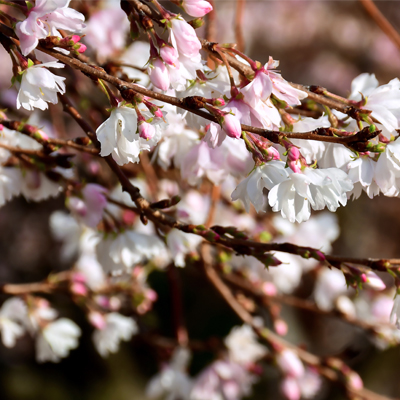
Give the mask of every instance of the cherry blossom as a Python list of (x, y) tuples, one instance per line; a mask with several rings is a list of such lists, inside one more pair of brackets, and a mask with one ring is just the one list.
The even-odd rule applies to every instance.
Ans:
[[(136, 111), (132, 108), (126, 107), (121, 104), (116, 108), (112, 109), (110, 117), (97, 128), (96, 133), (101, 145), (101, 155), (106, 156), (111, 154), (114, 159), (120, 166), (130, 162), (139, 163), (139, 156), (141, 151), (149, 151), (153, 146), (157, 144), (161, 137), (161, 132), (159, 126), (162, 121), (155, 120), (154, 122), (156, 129), (155, 135), (149, 140), (142, 138), (137, 131), (138, 123), (138, 119)], [(146, 112), (142, 111), (145, 116)]]
[(36, 0), (35, 5), (29, 11), (28, 18), (22, 22), (16, 23), (16, 32), (21, 44), (21, 48), (24, 55), (29, 54), (38, 44), (39, 39), (43, 39), (50, 35), (62, 37), (57, 29), (62, 29), (71, 32), (80, 32), (84, 27), (84, 16), (75, 10), (68, 7), (70, 0)]
[(179, 18), (172, 18), (170, 21), (170, 40), (172, 44), (177, 51), (184, 56), (188, 58), (193, 58), (197, 57), (201, 48), (201, 44), (196, 34), (194, 29), (188, 23), (182, 19), (178, 17)]
[(267, 354), (267, 349), (257, 342), (255, 333), (249, 325), (244, 325), (240, 327), (234, 327), (224, 341), (229, 351), (229, 356), (232, 361), (240, 364), (247, 365), (256, 362)]
[(25, 332), (25, 328), (23, 324), (22, 324), (24, 316), (27, 312), (26, 306), (22, 299), (17, 297), (13, 297), (6, 300), (2, 305), (0, 312), (0, 326), (1, 338), (4, 345), (9, 348), (14, 347), (18, 338), (22, 336)]
[(93, 340), (96, 348), (102, 357), (106, 357), (110, 353), (114, 353), (118, 351), (120, 342), (122, 340), (126, 341), (130, 340), (132, 336), (138, 332), (138, 328), (136, 323), (132, 318), (126, 317), (118, 313), (115, 312), (109, 313), (104, 316), (104, 324), (93, 332)]
[(57, 76), (50, 72), (47, 68), (64, 68), (64, 65), (54, 61), (45, 63), (36, 65), (31, 65), (22, 73), (21, 84), (17, 99), (17, 108), (23, 107), (28, 110), (33, 110), (34, 108), (38, 108), (44, 110), (48, 108), (47, 102), (54, 104), (58, 103), (57, 93), (65, 94), (65, 78)]
[(190, 354), (189, 350), (183, 347), (177, 347), (175, 350), (169, 363), (164, 365), (159, 373), (150, 380), (146, 388), (146, 394), (150, 399), (157, 398), (163, 395), (167, 395), (167, 398), (177, 398), (188, 399), (189, 397), (192, 386), (192, 380), (188, 375), (186, 371), (190, 360)]

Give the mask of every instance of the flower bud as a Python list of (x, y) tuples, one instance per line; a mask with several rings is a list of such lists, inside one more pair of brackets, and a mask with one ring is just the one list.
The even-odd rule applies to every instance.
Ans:
[(97, 329), (101, 330), (105, 328), (106, 326), (106, 321), (104, 317), (101, 313), (94, 311), (90, 313), (88, 317), (91, 324)]
[(378, 291), (383, 290), (387, 287), (386, 286), (382, 280), (377, 274), (372, 271), (366, 271), (368, 272), (362, 274), (361, 277), (362, 282), (368, 287), (370, 288)]
[(179, 55), (175, 48), (167, 44), (166, 44), (160, 47), (160, 55), (163, 61), (169, 65), (179, 68)]
[(239, 138), (241, 135), (241, 125), (239, 119), (237, 118), (233, 115), (228, 113), (229, 114), (227, 114), (221, 118), (221, 126), (228, 136), (232, 137), (233, 138)]
[(155, 134), (155, 130), (154, 126), (144, 121), (140, 121), (142, 122), (139, 122), (139, 134), (141, 138), (148, 140), (152, 139)]
[(350, 373), (346, 374), (347, 382), (347, 384), (351, 387), (356, 390), (361, 390), (363, 387), (363, 382), (361, 378), (356, 372), (352, 371)]
[(301, 167), (298, 165), (297, 161), (288, 161), (288, 165), (293, 171), (293, 172), (297, 173), (301, 173)]
[(288, 148), (287, 154), (288, 160), (293, 161), (297, 161), (300, 157), (300, 152), (298, 148), (294, 146), (292, 146)]
[(285, 336), (287, 334), (288, 330), (288, 326), (286, 322), (283, 320), (279, 319), (274, 322), (274, 327), (277, 334), (281, 336)]
[(262, 285), (262, 290), (265, 295), (270, 296), (276, 296), (277, 294), (277, 290), (275, 285), (271, 282), (264, 282)]
[(298, 383), (296, 379), (292, 377), (286, 377), (281, 383), (281, 390), (285, 397), (289, 400), (299, 400), (301, 397), (301, 391)]
[(164, 91), (168, 90), (170, 84), (170, 80), (169, 73), (165, 65), (160, 58), (156, 58), (153, 62), (153, 64), (148, 67), (148, 71), (150, 79), (153, 85), (158, 88)]
[(182, 5), (183, 9), (185, 10), (188, 15), (195, 17), (202, 17), (209, 13), (209, 12), (213, 10), (213, 8), (209, 2), (204, 0), (183, 0)]
[(266, 157), (266, 161), (277, 160), (281, 159), (280, 158), (280, 155), (278, 150), (271, 146), (267, 148), (262, 150), (263, 155)]
[(304, 375), (305, 370), (303, 364), (299, 358), (296, 353), (289, 349), (285, 349), (277, 355), (277, 359), (276, 360), (278, 365), (281, 369), (285, 375), (288, 375), (295, 378), (298, 378)]

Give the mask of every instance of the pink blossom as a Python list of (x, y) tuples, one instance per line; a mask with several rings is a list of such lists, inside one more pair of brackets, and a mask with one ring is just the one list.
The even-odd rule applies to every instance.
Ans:
[(272, 92), (272, 82), (268, 74), (264, 68), (263, 68), (256, 72), (254, 79), (251, 82), (241, 89), (242, 94), (243, 93), (245, 101), (254, 108), (259, 101), (266, 101), (270, 96)]
[(277, 355), (277, 359), (276, 360), (279, 367), (281, 368), (285, 375), (288, 375), (295, 378), (298, 378), (304, 375), (305, 370), (303, 364), (295, 352), (289, 349), (285, 349)]
[(274, 327), (277, 334), (281, 336), (285, 336), (287, 334), (288, 330), (288, 326), (286, 322), (283, 320), (279, 319), (274, 322)]
[(107, 324), (107, 323), (103, 315), (104, 314), (102, 314), (98, 312), (94, 311), (90, 313), (88, 317), (91, 324), (97, 329), (101, 330), (105, 328)]
[(30, 11), (27, 19), (16, 24), (16, 33), (20, 41), (21, 50), (24, 55), (28, 55), (31, 51), (35, 49), (38, 44), (39, 39), (43, 39), (50, 35), (55, 36), (61, 36), (57, 29), (61, 29), (73, 32), (80, 31), (84, 26), (84, 16), (75, 10), (68, 8), (70, 0), (59, 0), (55, 1), (43, 0), (37, 0), (34, 7)]
[(156, 58), (150, 66), (149, 64), (148, 71), (150, 79), (154, 86), (164, 91), (168, 90), (170, 84), (170, 80), (169, 73), (165, 65), (160, 58)]
[(67, 204), (71, 211), (85, 224), (90, 227), (96, 227), (102, 217), (103, 211), (107, 204), (107, 200), (104, 194), (108, 191), (103, 187), (96, 184), (87, 184), (82, 191), (82, 198), (71, 196), (68, 200)]
[(175, 18), (170, 21), (171, 23), (170, 36), (170, 40), (175, 49), (181, 54), (189, 58), (194, 58), (198, 55), (201, 48), (201, 44), (197, 36), (195, 31), (192, 26), (182, 19), (178, 18)]
[(182, 5), (182, 6), (187, 13), (191, 16), (196, 17), (202, 17), (207, 14), (214, 9), (208, 1), (200, 0), (183, 0)]
[(289, 400), (299, 400), (301, 397), (301, 393), (300, 388), (298, 382), (295, 378), (291, 377), (286, 377), (281, 383), (281, 390), (285, 397)]
[(127, 33), (129, 30), (129, 22), (124, 12), (119, 7), (118, 3), (114, 2), (110, 2), (110, 4), (114, 3), (115, 7), (108, 8), (95, 12), (89, 19), (86, 30), (85, 42), (89, 45), (89, 47), (97, 50), (98, 52), (97, 56), (100, 61), (103, 61), (125, 47)]
[(386, 286), (382, 280), (377, 274), (372, 271), (367, 271), (366, 273), (361, 275), (362, 280), (366, 287), (368, 287), (375, 290), (383, 290), (387, 287)]

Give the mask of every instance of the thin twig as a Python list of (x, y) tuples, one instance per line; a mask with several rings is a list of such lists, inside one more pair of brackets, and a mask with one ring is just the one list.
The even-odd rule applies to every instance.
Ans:
[(376, 23), (381, 29), (396, 46), (400, 51), (400, 35), (392, 25), (380, 11), (377, 7), (372, 0), (359, 0), (362, 5), (368, 13), (373, 19)]
[(243, 16), (245, 8), (245, 0), (236, 0), (236, 5), (235, 26), (235, 36), (238, 50), (242, 52), (244, 52), (245, 45), (244, 42), (243, 31), (242, 27), (243, 21)]

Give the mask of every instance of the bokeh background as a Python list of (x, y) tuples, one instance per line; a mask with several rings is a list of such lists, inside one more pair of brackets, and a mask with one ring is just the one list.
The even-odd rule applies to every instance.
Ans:
[[(287, 80), (304, 84), (318, 84), (345, 97), (349, 92), (352, 79), (362, 72), (375, 73), (381, 84), (400, 76), (400, 52), (372, 21), (358, 1), (285, 1), (247, 0), (242, 17), (245, 52), (251, 57), (265, 63), (270, 55), (281, 62), (280, 69)], [(83, 330), (80, 346), (59, 364), (37, 364), (34, 358), (34, 347), (30, 338), (21, 339), (15, 348), (7, 349), (0, 344), (0, 400), (104, 400), (109, 399), (128, 400), (145, 399), (144, 388), (150, 377), (157, 372), (160, 361), (169, 357), (171, 353), (168, 349), (155, 351), (144, 332), (128, 343), (123, 343), (119, 352), (104, 359), (97, 354), (91, 342), (91, 329), (80, 310), (74, 307), (68, 298), (61, 295), (51, 298), (62, 315), (72, 318)], [(0, 209), (0, 284), (41, 281), (51, 272), (60, 271), (69, 267), (60, 261), (59, 246), (51, 237), (47, 221), (51, 212), (64, 207), (62, 198), (39, 203), (28, 203), (22, 199), (16, 199)], [(320, 355), (337, 355), (343, 357), (363, 378), (368, 388), (392, 397), (400, 397), (400, 347), (377, 352), (369, 343), (365, 334), (334, 319), (316, 317), (311, 313), (283, 309), (290, 327), (289, 340), (307, 345), (310, 350)], [(400, 257), (400, 199), (380, 197), (370, 200), (363, 194), (360, 199), (339, 210), (337, 214), (340, 222), (341, 236), (334, 245), (334, 253), (350, 256)], [(180, 270), (184, 299), (184, 311), (190, 337), (195, 340), (221, 341), (233, 325), (240, 322), (197, 270)], [(170, 295), (165, 274), (154, 273), (149, 281), (160, 296), (153, 311), (147, 316), (146, 324), (163, 336), (172, 337)], [(236, 42), (234, 27), (236, 0), (216, 0), (216, 42)], [(281, 399), (278, 389), (279, 375), (275, 369), (266, 367), (250, 399)], [(11, 65), (6, 54), (0, 49), (0, 108), (7, 107), (13, 95), (9, 89)], [(400, 1), (378, 1), (378, 7), (400, 32)], [(214, 357), (211, 352), (194, 353), (191, 373), (195, 374)], [(338, 387), (326, 384), (317, 399), (340, 399), (345, 397)], [(305, 275), (304, 282), (296, 294), (305, 298), (312, 292), (311, 279)], [(71, 6), (83, 10), (86, 2), (71, 1)]]

